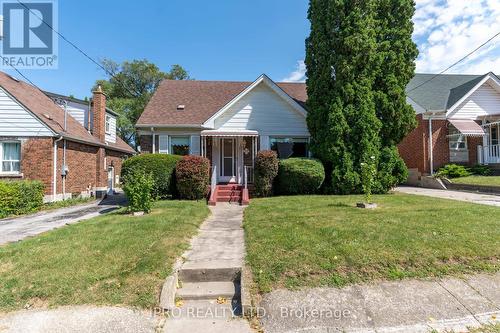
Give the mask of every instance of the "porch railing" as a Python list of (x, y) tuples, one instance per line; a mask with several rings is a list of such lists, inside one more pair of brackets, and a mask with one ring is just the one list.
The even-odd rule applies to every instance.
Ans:
[(215, 193), (214, 192), (216, 188), (217, 182), (217, 170), (216, 166), (213, 166), (212, 170), (211, 183), (211, 193)]
[(478, 146), (478, 162), (481, 164), (493, 164), (500, 163), (500, 145), (489, 145), (487, 146)]
[(245, 174), (244, 176), (245, 184), (251, 183), (252, 185), (254, 181), (254, 167), (252, 166), (245, 166), (244, 169)]

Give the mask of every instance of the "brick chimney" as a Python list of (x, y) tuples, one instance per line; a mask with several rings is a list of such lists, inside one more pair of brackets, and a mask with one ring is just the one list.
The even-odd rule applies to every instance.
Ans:
[(104, 142), (105, 140), (105, 128), (106, 106), (106, 96), (102, 90), (102, 88), (99, 84), (95, 91), (93, 91), (92, 105), (93, 123), (92, 133), (94, 137), (96, 137), (99, 141)]

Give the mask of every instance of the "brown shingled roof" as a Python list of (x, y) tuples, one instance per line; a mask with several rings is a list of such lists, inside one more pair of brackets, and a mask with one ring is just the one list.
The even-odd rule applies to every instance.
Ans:
[[(246, 88), (254, 82), (209, 81), (205, 81), (187, 80), (183, 81), (169, 80), (163, 80), (139, 119), (136, 125), (201, 125)], [(282, 89), (291, 97), (303, 106), (307, 98), (306, 87), (304, 83), (276, 83)], [(178, 105), (185, 105), (185, 110), (177, 110)]]
[(95, 145), (105, 145), (111, 149), (116, 149), (132, 153), (136, 152), (131, 147), (118, 137), (115, 144), (111, 143), (107, 145), (96, 138), (92, 135), (76, 120), (68, 114), (67, 116), (66, 131), (64, 131), (64, 113), (63, 109), (54, 103), (55, 102), (37, 88), (27, 83), (13, 78), (5, 73), (0, 72), (0, 86), (11, 95), (28, 110), (33, 113), (36, 117), (50, 128), (54, 133), (65, 136), (69, 139), (80, 141)]

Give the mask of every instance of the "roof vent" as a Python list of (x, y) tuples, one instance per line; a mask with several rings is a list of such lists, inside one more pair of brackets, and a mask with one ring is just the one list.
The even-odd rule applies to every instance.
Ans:
[(176, 107), (178, 108), (176, 109), (181, 111), (185, 109), (185, 105), (179, 105)]
[(50, 120), (52, 119), (51, 116), (46, 113), (44, 113), (43, 116)]

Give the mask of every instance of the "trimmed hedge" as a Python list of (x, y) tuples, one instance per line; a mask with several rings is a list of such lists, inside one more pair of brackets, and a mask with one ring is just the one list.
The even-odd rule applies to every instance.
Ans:
[(210, 163), (208, 159), (200, 156), (189, 155), (191, 156), (185, 156), (177, 163), (176, 170), (176, 176), (177, 190), (181, 199), (196, 200), (204, 198), (208, 193), (210, 178)]
[(144, 154), (132, 157), (124, 161), (122, 166), (121, 177), (125, 182), (127, 178), (127, 174), (131, 172), (132, 169), (139, 168), (147, 173), (151, 173), (154, 182), (152, 191), (152, 195), (154, 199), (167, 197), (176, 194), (175, 177), (175, 168), (178, 161), (183, 157), (181, 156), (166, 154)]
[(278, 175), (276, 179), (276, 189), (279, 194), (287, 195), (310, 194), (316, 193), (322, 185), (325, 178), (325, 173), (324, 168), (321, 162), (315, 159), (299, 158), (290, 158), (288, 159), (280, 160)]
[(38, 181), (23, 180), (21, 181), (0, 181), (0, 218), (1, 218), (11, 215), (20, 215), (34, 212), (41, 208), (43, 204), (44, 190), (44, 186), (42, 182)]
[(257, 196), (264, 197), (271, 196), (273, 192), (273, 184), (274, 180), (278, 173), (279, 161), (276, 152), (271, 150), (265, 151), (259, 151), (256, 156), (255, 163), (254, 177), (255, 193)]

